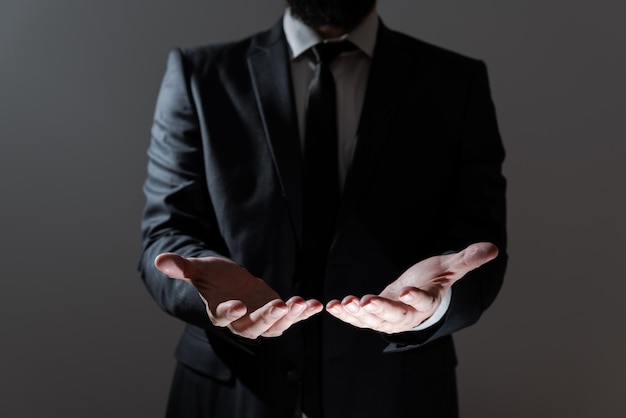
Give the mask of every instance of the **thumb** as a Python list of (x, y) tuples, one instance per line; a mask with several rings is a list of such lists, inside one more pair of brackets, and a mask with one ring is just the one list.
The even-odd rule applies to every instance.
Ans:
[(171, 278), (177, 279), (181, 279), (189, 281), (191, 263), (186, 258), (174, 253), (162, 253), (157, 256), (154, 263), (156, 268)]
[(497, 257), (499, 250), (494, 244), (487, 242), (480, 242), (469, 245), (462, 251), (463, 259), (463, 263), (471, 270), (479, 267)]

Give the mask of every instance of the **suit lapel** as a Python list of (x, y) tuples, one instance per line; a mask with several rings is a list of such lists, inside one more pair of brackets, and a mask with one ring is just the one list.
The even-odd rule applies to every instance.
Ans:
[(339, 217), (339, 223), (349, 212), (347, 207), (357, 207), (376, 173), (377, 164), (388, 142), (387, 132), (393, 122), (393, 117), (404, 103), (408, 94), (415, 94), (414, 90), (409, 91), (408, 87), (415, 84), (413, 79), (419, 76), (414, 59), (407, 57), (407, 51), (403, 51), (402, 43), (393, 38), (398, 36), (380, 23), (377, 40), (369, 76), (366, 94), (358, 128), (356, 148), (350, 169), (347, 175)]
[(290, 63), (287, 44), (283, 34), (281, 21), (270, 30), (256, 37), (252, 44), (248, 58), (248, 67), (253, 83), (253, 89), (262, 120), (263, 126), (278, 176), (283, 196), (287, 201), (291, 217), (292, 224), (299, 243), (302, 243), (302, 220), (301, 155), (297, 117), (293, 100), (290, 70)]

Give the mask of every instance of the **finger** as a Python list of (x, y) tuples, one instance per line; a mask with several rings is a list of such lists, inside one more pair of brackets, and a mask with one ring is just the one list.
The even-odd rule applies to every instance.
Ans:
[(177, 279), (181, 279), (189, 281), (190, 274), (190, 263), (186, 258), (174, 253), (161, 253), (155, 259), (155, 264), (156, 268), (171, 278)]
[(363, 307), (359, 305), (358, 310), (356, 308), (355, 303), (351, 302), (344, 307), (353, 318), (355, 322), (359, 324), (358, 326), (364, 328), (368, 328), (373, 330), (380, 331), (384, 330), (386, 326), (386, 322), (384, 318), (377, 313), (373, 313)]
[(355, 314), (359, 312), (361, 308), (360, 301), (360, 299), (355, 296), (351, 295), (345, 297), (344, 298), (341, 303), (341, 306), (347, 311), (352, 314)]
[[(357, 327), (361, 328), (365, 328), (365, 325), (361, 322), (359, 317), (353, 314), (361, 308), (350, 305), (350, 312), (347, 308), (348, 305), (343, 305), (343, 301), (335, 300), (330, 300), (326, 305), (326, 310), (332, 315), (338, 319), (342, 321)], [(354, 295), (353, 298), (358, 300)], [(344, 302), (346, 299), (344, 297)]]
[(469, 246), (463, 251), (463, 261), (468, 268), (473, 269), (478, 267), (496, 258), (499, 252), (498, 248), (494, 244), (487, 242), (482, 242), (480, 243), (476, 243)]
[(225, 327), (245, 316), (247, 309), (244, 303), (238, 300), (228, 300), (217, 305), (215, 312), (211, 311), (205, 300), (205, 302), (207, 313), (213, 324), (220, 327)]
[[(358, 320), (362, 327), (384, 332), (396, 332), (400, 330), (404, 330), (413, 319), (414, 310), (410, 306), (400, 302), (370, 294), (363, 297), (358, 301), (350, 300), (345, 303), (346, 310)], [(355, 305), (358, 303), (359, 309), (357, 310)]]
[(460, 278), (470, 271), (475, 269), (492, 260), (498, 255), (498, 249), (494, 244), (487, 242), (478, 242), (470, 245), (460, 252), (453, 254), (441, 256), (441, 264), (442, 270), (450, 273), (456, 279)]
[(332, 300), (327, 303), (325, 307), (327, 312), (339, 319), (347, 323), (349, 318), (350, 319), (351, 315), (348, 315), (348, 313), (342, 305), (341, 301), (337, 300)]
[(289, 312), (287, 316), (289, 319), (293, 319), (293, 324), (306, 319), (320, 312), (323, 308), (323, 304), (317, 300), (313, 299), (305, 300), (302, 297), (296, 296), (287, 301), (287, 305), (289, 308)]
[(286, 303), (288, 311), (287, 314), (277, 321), (264, 332), (261, 335), (265, 337), (275, 337), (279, 336), (295, 322), (300, 314), (302, 314), (306, 308), (306, 303), (303, 298), (295, 297), (287, 301)]
[[(409, 288), (403, 296), (410, 295), (412, 291), (416, 290), (417, 298), (411, 301), (419, 306), (421, 302), (420, 310), (404, 302), (372, 295), (368, 295), (362, 299), (362, 309), (359, 315), (360, 321), (368, 327), (381, 332), (390, 333), (395, 333), (409, 331), (413, 329), (433, 314), (436, 309), (437, 301), (427, 294), (419, 289)], [(371, 316), (366, 316), (361, 312), (367, 312)]]
[(361, 305), (364, 311), (368, 312), (370, 315), (374, 315), (386, 323), (393, 324), (411, 324), (415, 315), (415, 311), (420, 311), (410, 304), (399, 301), (395, 301), (382, 297), (369, 295), (372, 297), (366, 297), (362, 298)]
[(322, 310), (323, 306), (320, 301), (314, 300), (305, 301), (303, 298), (295, 296), (290, 299), (286, 302), (289, 311), (285, 316), (277, 321), (261, 335), (265, 337), (274, 337), (279, 336), (290, 327), (294, 324), (308, 318)]
[(403, 290), (399, 298), (401, 302), (412, 307), (417, 311), (427, 313), (435, 310), (436, 306), (438, 305), (438, 301), (436, 297), (429, 293), (421, 289), (413, 287), (408, 287)]
[(289, 312), (287, 305), (281, 299), (274, 299), (258, 309), (230, 324), (231, 330), (240, 336), (251, 339), (255, 339), (266, 331)]

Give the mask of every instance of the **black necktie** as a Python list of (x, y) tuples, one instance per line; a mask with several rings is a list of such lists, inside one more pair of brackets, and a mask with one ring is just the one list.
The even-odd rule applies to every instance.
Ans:
[(337, 211), (339, 205), (340, 189), (338, 167), (337, 111), (335, 82), (329, 64), (341, 53), (355, 48), (354, 44), (347, 41), (337, 42), (320, 43), (311, 48), (313, 59), (316, 65), (314, 75), (309, 85), (305, 124), (304, 202), (304, 258), (306, 271), (305, 280), (305, 296), (318, 298), (322, 296), (323, 276), (326, 264), (327, 255), (334, 231)]
[[(336, 217), (339, 204), (340, 188), (338, 170), (338, 140), (336, 95), (335, 82), (329, 67), (331, 62), (342, 52), (356, 48), (352, 43), (346, 42), (320, 43), (311, 49), (313, 60), (316, 64), (314, 76), (309, 85), (305, 125), (305, 150), (303, 184), (304, 195), (303, 200), (303, 282), (302, 297), (319, 299), (323, 302), (323, 285), (328, 253), (335, 229)], [(302, 402), (303, 410), (309, 418), (322, 417), (321, 394), (321, 374), (322, 316), (318, 315), (304, 322), (305, 337), (303, 397)]]

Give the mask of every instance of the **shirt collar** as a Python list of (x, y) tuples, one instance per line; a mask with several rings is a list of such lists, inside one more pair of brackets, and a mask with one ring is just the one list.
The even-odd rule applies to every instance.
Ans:
[[(290, 8), (286, 8), (283, 18), (283, 27), (291, 52), (292, 59), (296, 59), (311, 47), (321, 42), (322, 39), (314, 30), (292, 15)], [(340, 39), (348, 39), (370, 58), (373, 56), (374, 49), (379, 22), (376, 9), (374, 8), (357, 27), (353, 29), (350, 33), (343, 35)]]

